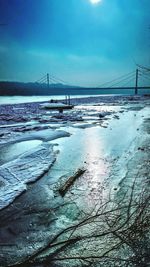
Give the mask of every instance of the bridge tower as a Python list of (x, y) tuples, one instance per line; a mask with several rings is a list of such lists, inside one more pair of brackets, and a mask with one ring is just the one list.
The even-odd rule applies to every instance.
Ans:
[(135, 95), (139, 94), (138, 93), (138, 81), (139, 75), (139, 71), (140, 70), (136, 69), (136, 74), (135, 87)]
[(47, 86), (49, 90), (50, 80), (49, 73), (47, 73)]

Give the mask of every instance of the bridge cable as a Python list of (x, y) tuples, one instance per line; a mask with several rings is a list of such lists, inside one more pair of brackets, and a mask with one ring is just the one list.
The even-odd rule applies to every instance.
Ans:
[(100, 87), (102, 87), (108, 84), (119, 80), (125, 77), (129, 76), (133, 73), (135, 73), (135, 71), (133, 71), (129, 73), (121, 76), (110, 81), (104, 83), (99, 86)]

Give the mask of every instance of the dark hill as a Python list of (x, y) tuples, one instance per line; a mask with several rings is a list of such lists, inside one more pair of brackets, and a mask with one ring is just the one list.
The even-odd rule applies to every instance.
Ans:
[(56, 84), (50, 84), (48, 88), (47, 84), (33, 83), (12, 82), (0, 82), (0, 94), (1, 96), (8, 95), (47, 95), (51, 95), (68, 94), (69, 90), (80, 88), (78, 87), (65, 85), (60, 83)]

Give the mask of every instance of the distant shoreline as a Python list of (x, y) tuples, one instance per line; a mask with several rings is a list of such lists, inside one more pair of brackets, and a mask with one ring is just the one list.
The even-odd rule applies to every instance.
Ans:
[[(18, 104), (29, 103), (37, 103), (50, 101), (51, 99), (61, 101), (66, 101), (66, 95), (52, 95), (38, 96), (34, 95), (30, 96), (19, 96), (16, 95), (12, 96), (0, 96), (0, 105)], [(97, 95), (93, 95), (89, 94), (91, 95), (71, 95), (71, 101), (82, 102), (84, 98), (86, 100), (91, 99), (95, 100), (97, 99), (102, 100), (106, 99), (106, 101), (107, 103), (109, 99), (114, 99), (136, 97), (146, 97), (143, 95), (138, 95), (136, 96), (128, 94), (109, 94)], [(150, 94), (149, 95), (150, 97)]]
[[(29, 82), (31, 83), (15, 82), (8, 82), (0, 81), (0, 96), (44, 96), (48, 95), (49, 96), (53, 96), (58, 95), (56, 96), (64, 95), (62, 96), (69, 95), (112, 95), (110, 94), (134, 95), (135, 91), (135, 90), (134, 86), (130, 87), (131, 86), (125, 87), (94, 87), (87, 87), (73, 86), (60, 83), (47, 85), (46, 83), (37, 83)], [(141, 95), (142, 94), (146, 94), (150, 93), (150, 87), (140, 87), (139, 85), (138, 89), (138, 93)]]

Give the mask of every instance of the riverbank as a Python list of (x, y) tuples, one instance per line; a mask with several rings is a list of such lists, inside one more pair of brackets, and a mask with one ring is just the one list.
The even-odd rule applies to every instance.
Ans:
[[(1, 126), (0, 131), (1, 139), (0, 143), (1, 151), (0, 159), (1, 187), (1, 200), (4, 200), (3, 188), (10, 182), (12, 193), (16, 191), (12, 179), (17, 178), (17, 186), (25, 181), (26, 191), (15, 199), (14, 194), (11, 200), (0, 213), (1, 218), (0, 227), (0, 244), (1, 248), (0, 257), (1, 267), (20, 264), (30, 266), (44, 266), (45, 262), (48, 266), (82, 266), (81, 258), (89, 257), (90, 261), (100, 256), (99, 252), (104, 253), (108, 245), (106, 241), (105, 247), (101, 247), (104, 242), (93, 238), (97, 230), (101, 231), (102, 224), (92, 223), (84, 228), (66, 232), (63, 230), (77, 224), (84, 218), (95, 213), (101, 206), (103, 202), (107, 197), (109, 192), (118, 199), (131, 185), (135, 178), (139, 178), (137, 188), (141, 185), (146, 186), (149, 182), (149, 117), (149, 107), (150, 101), (148, 97), (120, 97), (108, 97), (77, 99), (72, 100), (72, 104), (77, 105), (73, 110), (61, 114), (57, 111), (47, 111), (41, 108), (39, 103), (0, 106), (1, 118)], [(76, 180), (63, 197), (59, 193), (59, 189), (66, 180), (76, 172), (80, 167), (86, 170), (84, 174)], [(92, 239), (87, 241), (83, 240), (70, 244), (60, 243), (71, 237), (75, 238), (80, 235), (90, 235)], [(38, 145), (47, 150), (41, 152), (37, 149)], [(60, 239), (55, 237), (61, 232)], [(51, 260), (55, 258), (54, 265)]]

